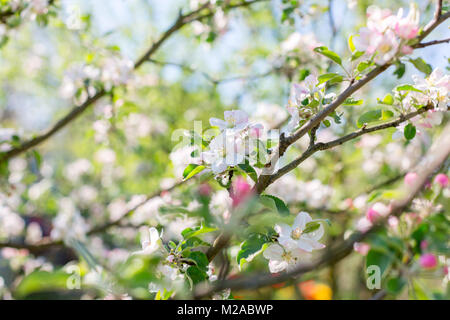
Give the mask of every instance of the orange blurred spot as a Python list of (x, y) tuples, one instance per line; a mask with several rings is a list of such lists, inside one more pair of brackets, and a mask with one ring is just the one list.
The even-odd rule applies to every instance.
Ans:
[(299, 284), (299, 287), (302, 294), (306, 300), (331, 300), (332, 298), (332, 292), (331, 288), (327, 285), (322, 283), (318, 283), (312, 280), (308, 280)]

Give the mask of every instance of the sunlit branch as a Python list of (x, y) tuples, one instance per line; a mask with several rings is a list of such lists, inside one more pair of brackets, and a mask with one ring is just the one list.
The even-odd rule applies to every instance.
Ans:
[(384, 218), (367, 230), (363, 232), (355, 232), (346, 240), (332, 246), (327, 252), (311, 263), (301, 265), (294, 270), (277, 275), (269, 274), (260, 274), (228, 280), (220, 281), (212, 286), (206, 284), (197, 286), (193, 296), (196, 298), (207, 297), (214, 293), (226, 289), (236, 290), (241, 289), (254, 289), (283, 282), (312, 271), (316, 271), (324, 267), (339, 261), (343, 259), (353, 251), (353, 245), (357, 242), (361, 242), (368, 236), (382, 227), (385, 223), (389, 216), (399, 216), (408, 208), (410, 204), (423, 188), (431, 176), (439, 170), (442, 165), (448, 158), (450, 154), (450, 144), (447, 143), (450, 136), (450, 125), (447, 126), (436, 142), (431, 148), (429, 153), (422, 159), (422, 163), (417, 173), (418, 175), (413, 184), (406, 192), (405, 196), (401, 199), (392, 203), (390, 207), (390, 213), (388, 217)]
[[(270, 183), (275, 165), (274, 164), (279, 158), (283, 156), (288, 147), (298, 140), (317, 126), (329, 115), (337, 109), (346, 99), (350, 97), (361, 88), (382, 73), (392, 65), (394, 60), (383, 65), (378, 65), (371, 71), (362, 78), (356, 81), (352, 81), (350, 85), (331, 103), (324, 108), (317, 114), (309, 120), (296, 132), (290, 136), (286, 138), (283, 133), (280, 137), (280, 142), (278, 147), (275, 151), (270, 161), (266, 164), (265, 169), (259, 178), (257, 183), (254, 188), (257, 193), (262, 193)], [(442, 1), (439, 0), (433, 20), (426, 26), (416, 40), (419, 43), (437, 27), (437, 26), (450, 17), (450, 12), (443, 15), (441, 14), (442, 6)]]

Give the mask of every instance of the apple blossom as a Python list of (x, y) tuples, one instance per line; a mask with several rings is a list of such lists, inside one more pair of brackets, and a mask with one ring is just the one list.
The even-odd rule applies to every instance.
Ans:
[(396, 58), (400, 54), (408, 54), (412, 53), (412, 47), (408, 46), (405, 41), (414, 38), (418, 35), (419, 27), (419, 13), (416, 5), (411, 4), (409, 12), (407, 16), (403, 18), (403, 9), (399, 10), (397, 16), (394, 16), (390, 10), (386, 9), (381, 9), (375, 6), (370, 6), (367, 10), (367, 27), (361, 28), (358, 36), (355, 40), (355, 44), (358, 50), (365, 51), (367, 55), (375, 55), (374, 62), (380, 65), (384, 64)]
[(400, 8), (398, 12), (394, 26), (395, 34), (404, 39), (411, 39), (415, 38), (418, 34), (419, 30), (419, 12), (416, 4), (410, 2), (410, 9), (408, 15), (405, 17), (403, 17), (403, 8)]
[(369, 209), (366, 214), (367, 219), (371, 222), (373, 223), (377, 220), (384, 217), (388, 216), (390, 212), (390, 208), (382, 203), (378, 202), (371, 207)]
[[(295, 219), (292, 226), (282, 223), (276, 225), (275, 230), (279, 235), (278, 242), (284, 247), (291, 249), (300, 249), (304, 251), (311, 252), (317, 249), (321, 249), (326, 246), (318, 242), (324, 235), (324, 229), (322, 224), (317, 220), (313, 220), (309, 214), (305, 212), (300, 212)], [(304, 232), (308, 223), (315, 222), (319, 223), (318, 229), (311, 232), (305, 233)]]
[(145, 255), (149, 255), (153, 254), (159, 250), (161, 249), (162, 243), (160, 235), (157, 229), (153, 227), (149, 228), (146, 228), (142, 230), (141, 235), (141, 242), (142, 250), (136, 252), (133, 254)]
[[(435, 106), (436, 110), (441, 111), (447, 111), (448, 104), (450, 100), (450, 76), (444, 73), (440, 68), (436, 68), (428, 77), (424, 78), (419, 75), (412, 75), (415, 84), (414, 86), (418, 89), (422, 91), (422, 101), (430, 102)], [(414, 95), (417, 97), (421, 93), (409, 93), (409, 95)], [(426, 104), (422, 102), (423, 106)]]
[(209, 146), (209, 150), (202, 152), (201, 156), (203, 160), (207, 163), (211, 165), (211, 168), (214, 173), (217, 174), (221, 173), (227, 170), (228, 166), (235, 166), (243, 162), (245, 157), (245, 148), (243, 140), (239, 137), (236, 137), (235, 132), (229, 133), (225, 131), (218, 135), (210, 142)]
[(290, 105), (294, 105), (298, 107), (302, 106), (302, 102), (306, 99), (313, 97), (315, 93), (320, 93), (323, 88), (326, 87), (324, 83), (320, 84), (316, 75), (310, 74), (312, 75), (308, 75), (302, 83), (294, 83), (292, 87), (291, 95), (289, 103)]
[(211, 126), (217, 126), (221, 130), (231, 129), (238, 132), (244, 130), (248, 125), (248, 115), (244, 111), (238, 110), (234, 110), (230, 111), (224, 111), (224, 120), (216, 118), (210, 118), (210, 122)]
[(269, 269), (271, 273), (277, 273), (281, 272), (285, 270), (289, 272), (297, 267), (307, 253), (297, 248), (290, 249), (285, 247), (283, 247), (278, 244), (271, 244), (264, 250), (263, 255), (265, 258), (269, 260)]

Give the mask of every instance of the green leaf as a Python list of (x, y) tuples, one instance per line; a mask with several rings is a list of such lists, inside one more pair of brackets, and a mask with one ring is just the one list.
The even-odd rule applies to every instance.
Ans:
[(189, 164), (185, 169), (183, 173), (183, 176), (184, 180), (187, 180), (199, 173), (205, 169), (205, 166), (196, 164)]
[(207, 278), (207, 274), (199, 268), (195, 266), (191, 266), (186, 270), (186, 274), (189, 280), (190, 280), (191, 286), (192, 287), (197, 284), (206, 280)]
[(354, 39), (355, 35), (351, 35), (348, 39), (348, 46), (350, 50), (352, 53), (356, 50), (355, 46), (353, 42), (353, 37)]
[(382, 110), (382, 113), (381, 120), (387, 120), (393, 117), (394, 115), (394, 113), (392, 111), (388, 110)]
[(326, 47), (324, 46), (320, 46), (322, 47), (316, 47), (314, 50), (314, 51), (323, 55), (330, 59), (336, 63), (342, 66), (342, 61), (339, 55), (336, 53), (330, 50)]
[(320, 228), (320, 222), (316, 221), (312, 221), (307, 223), (303, 231), (304, 234), (313, 232)]
[(246, 262), (250, 261), (258, 254), (262, 251), (264, 244), (269, 241), (265, 235), (259, 234), (250, 234), (249, 238), (241, 243), (240, 250), (237, 255), (237, 263), (241, 266)]
[(328, 73), (326, 74), (320, 75), (318, 78), (319, 84), (321, 84), (329, 81), (330, 83), (331, 84), (338, 83), (343, 81), (343, 77), (340, 75), (336, 73)]
[(205, 272), (207, 272), (209, 263), (208, 259), (205, 253), (204, 253), (200, 251), (188, 251), (189, 253), (187, 257), (185, 257), (194, 262), (199, 269)]
[(57, 290), (67, 290), (67, 281), (70, 275), (62, 270), (57, 271), (50, 272), (44, 271), (35, 271), (26, 276), (18, 285), (14, 292), (14, 296), (19, 299), (24, 298), (29, 295), (34, 293), (41, 292)]
[(184, 229), (181, 233), (184, 239), (186, 240), (193, 237), (197, 237), (200, 235), (207, 233), (213, 232), (219, 229), (216, 228), (208, 227), (201, 225), (201, 227), (189, 228)]
[(256, 183), (258, 179), (257, 174), (255, 170), (251, 165), (247, 164), (239, 164), (238, 167), (242, 170), (247, 173), (250, 178)]
[(366, 112), (359, 117), (357, 121), (357, 125), (359, 128), (363, 126), (364, 124), (372, 122), (377, 121), (382, 117), (382, 110), (380, 109), (376, 109), (378, 110), (373, 110)]
[(371, 66), (371, 64), (365, 61), (360, 62), (357, 66), (357, 70), (360, 72), (364, 71), (366, 69)]
[(432, 69), (431, 65), (426, 63), (422, 58), (419, 57), (415, 59), (409, 59), (409, 63), (410, 61), (416, 68), (418, 70), (425, 74), (427, 76), (431, 74), (432, 70)]
[(362, 105), (364, 101), (365, 100), (356, 100), (352, 98), (349, 98), (345, 100), (343, 104), (345, 106)]
[(277, 210), (280, 215), (289, 215), (290, 213), (288, 208), (284, 202), (284, 201), (279, 198), (272, 195), (261, 195), (260, 198), (263, 199), (268, 199), (273, 200), (273, 204), (274, 203)]
[(392, 261), (392, 257), (389, 255), (384, 253), (377, 250), (371, 249), (368, 253), (366, 259), (366, 268), (372, 265), (378, 266), (380, 269), (380, 274), (382, 277), (387, 268), (391, 265)]
[(395, 88), (396, 91), (409, 91), (422, 92), (421, 90), (417, 89), (413, 86), (408, 84), (404, 84), (406, 85), (400, 85)]
[(398, 79), (402, 78), (406, 70), (406, 67), (404, 63), (399, 62), (397, 63), (396, 64), (396, 68), (393, 74), (397, 76)]
[(410, 140), (414, 138), (416, 134), (416, 127), (410, 123), (409, 123), (405, 126), (404, 131), (404, 137), (408, 140)]
[(351, 57), (351, 61), (354, 61), (361, 57), (363, 55), (364, 55), (365, 52), (363, 51), (356, 51), (355, 53), (354, 51)]
[(392, 95), (390, 94), (386, 94), (383, 99), (384, 100), (379, 100), (379, 104), (380, 103), (388, 105), (392, 105), (394, 103), (394, 99)]
[(387, 281), (386, 286), (387, 291), (391, 294), (396, 295), (400, 293), (404, 287), (406, 283), (405, 279), (404, 279), (400, 277), (394, 277), (392, 278), (391, 278)]

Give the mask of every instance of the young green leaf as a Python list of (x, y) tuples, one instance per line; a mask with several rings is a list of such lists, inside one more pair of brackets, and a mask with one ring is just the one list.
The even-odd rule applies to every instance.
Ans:
[(398, 79), (402, 78), (406, 70), (406, 67), (404, 63), (398, 62), (396, 64), (396, 68), (393, 74), (397, 76)]
[(265, 235), (261, 234), (250, 234), (250, 236), (246, 240), (241, 243), (240, 249), (237, 255), (237, 262), (241, 267), (244, 262), (251, 261), (254, 257), (262, 251), (264, 244), (268, 242), (269, 240)]
[(343, 104), (345, 106), (362, 105), (364, 101), (365, 100), (356, 100), (352, 98), (349, 98), (345, 100)]
[(406, 85), (400, 85), (395, 88), (396, 91), (409, 91), (422, 92), (421, 90), (417, 89), (413, 86), (408, 84), (404, 84)]
[(189, 164), (185, 169), (183, 173), (183, 176), (184, 180), (187, 180), (199, 173), (205, 169), (205, 166), (196, 164)]
[(181, 234), (185, 240), (186, 240), (193, 237), (197, 237), (200, 235), (207, 233), (213, 232), (217, 230), (217, 228), (207, 227), (203, 225), (200, 226), (202, 227), (187, 228), (182, 231)]
[(376, 109), (378, 110), (371, 110), (366, 112), (359, 117), (357, 121), (357, 125), (359, 128), (368, 123), (378, 121), (382, 116), (382, 110), (380, 109)]
[(356, 35), (351, 35), (348, 39), (348, 46), (351, 52), (353, 53), (356, 49), (354, 44), (353, 39), (355, 36)]
[(251, 165), (247, 164), (239, 164), (238, 167), (242, 170), (247, 173), (250, 178), (256, 183), (258, 179), (257, 174), (255, 170)]
[(277, 210), (280, 215), (289, 215), (290, 213), (288, 208), (284, 202), (284, 201), (279, 198), (272, 195), (261, 195), (260, 198), (262, 199), (266, 199), (273, 200), (273, 204), (274, 203)]
[(416, 134), (416, 128), (413, 124), (409, 123), (405, 126), (404, 131), (404, 137), (408, 140), (410, 140), (414, 138)]
[(425, 74), (427, 76), (431, 74), (432, 70), (432, 69), (431, 65), (426, 63), (422, 58), (419, 57), (415, 59), (409, 59), (409, 62), (413, 64), (416, 68), (418, 70)]
[(330, 84), (338, 83), (343, 81), (343, 77), (340, 75), (336, 73), (328, 73), (326, 74), (320, 75), (318, 78), (319, 84), (325, 83), (326, 82), (330, 82)]
[(323, 55), (330, 59), (336, 63), (342, 66), (342, 61), (339, 55), (336, 53), (330, 50), (326, 47), (324, 46), (320, 46), (322, 47), (316, 47), (314, 50), (314, 51)]

